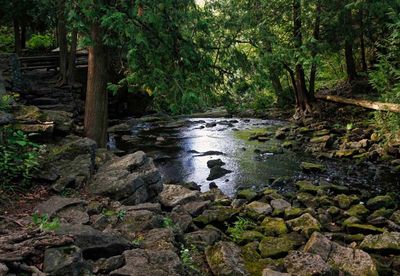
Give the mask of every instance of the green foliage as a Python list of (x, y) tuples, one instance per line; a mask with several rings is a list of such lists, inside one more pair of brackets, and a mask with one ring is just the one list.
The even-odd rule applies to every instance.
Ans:
[[(387, 25), (391, 33), (385, 41), (380, 46), (386, 50), (386, 52), (378, 55), (379, 62), (369, 74), (370, 83), (373, 87), (380, 95), (382, 101), (393, 103), (400, 103), (400, 47), (399, 49), (400, 41), (400, 15), (394, 11), (390, 14), (393, 22)], [(389, 112), (376, 112), (375, 115), (376, 122), (383, 127), (394, 132), (400, 130), (400, 114)]]
[(57, 218), (53, 218), (51, 221), (46, 213), (46, 215), (39, 215), (38, 213), (34, 213), (32, 216), (32, 220), (33, 222), (40, 230), (45, 231), (51, 231), (56, 230), (58, 229), (60, 225), (60, 220)]
[(52, 35), (44, 34), (33, 34), (30, 39), (26, 42), (27, 46), (28, 49), (34, 51), (44, 50), (49, 49), (55, 45), (55, 40), (53, 36)]
[(131, 244), (135, 247), (140, 247), (142, 244), (144, 240), (144, 237), (142, 235), (138, 235), (134, 240), (132, 240)]
[(230, 235), (231, 239), (235, 242), (237, 242), (241, 240), (241, 237), (244, 231), (248, 230), (255, 227), (255, 223), (248, 219), (242, 217), (238, 217), (238, 219), (234, 222), (233, 226), (229, 226), (227, 231)]
[(7, 52), (9, 53), (13, 51), (14, 49), (14, 37), (12, 32), (10, 28), (4, 27), (0, 27), (0, 52)]
[(10, 111), (11, 107), (11, 104), (13, 100), (12, 96), (5, 94), (7, 95), (1, 95), (0, 98), (0, 111)]
[(194, 262), (193, 257), (194, 254), (199, 252), (198, 251), (197, 249), (193, 244), (190, 248), (190, 249), (186, 247), (183, 245), (181, 245), (180, 256), (181, 261), (185, 268), (191, 271), (199, 273), (200, 271), (198, 265)]
[(125, 210), (121, 210), (117, 211), (114, 210), (104, 209), (102, 212), (103, 215), (107, 217), (115, 217), (118, 221), (122, 221), (124, 220), (127, 213)]
[(116, 216), (118, 220), (119, 221), (123, 221), (126, 215), (126, 211), (125, 210), (121, 210), (117, 212)]
[(175, 226), (174, 222), (173, 221), (170, 217), (165, 217), (163, 218), (162, 227), (165, 228), (174, 228)]
[[(17, 130), (17, 131), (10, 127), (5, 127), (0, 130), (0, 171), (1, 181), (0, 188), (5, 189), (26, 188), (30, 183), (32, 177), (32, 173), (38, 168), (38, 153), (39, 145), (32, 143), (24, 132)], [(18, 186), (17, 184), (23, 184)]]

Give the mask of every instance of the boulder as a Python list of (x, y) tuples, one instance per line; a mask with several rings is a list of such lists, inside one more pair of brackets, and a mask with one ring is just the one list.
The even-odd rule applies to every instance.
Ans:
[(127, 211), (124, 216), (123, 220), (119, 221), (115, 227), (119, 231), (126, 237), (130, 239), (135, 235), (135, 232), (141, 232), (143, 231), (161, 227), (163, 222), (163, 217), (148, 210), (135, 210), (133, 211)]
[(81, 249), (73, 245), (69, 246), (66, 246), (46, 249), (44, 255), (43, 268), (45, 273), (47, 273), (50, 275), (56, 275), (60, 276), (65, 275), (78, 276), (80, 275), (84, 265)]
[(208, 209), (204, 211), (201, 215), (195, 218), (194, 218), (193, 222), (195, 222), (195, 223), (203, 226), (214, 223), (224, 223), (238, 213), (238, 210), (230, 207), (220, 206), (219, 206), (212, 209)]
[(314, 195), (322, 192), (322, 190), (323, 190), (321, 186), (317, 186), (312, 183), (312, 182), (307, 180), (304, 180), (296, 182), (296, 186), (300, 191), (301, 192), (307, 193), (314, 194)]
[(277, 258), (285, 256), (288, 252), (295, 249), (296, 245), (294, 241), (287, 237), (264, 237), (259, 244), (259, 250), (261, 254), (262, 257), (267, 258)]
[(210, 226), (208, 226), (203, 229), (185, 234), (184, 236), (184, 240), (186, 244), (190, 244), (194, 245), (198, 248), (201, 249), (205, 249), (206, 247), (214, 244), (222, 238), (222, 232), (218, 229), (214, 227)]
[(206, 258), (211, 270), (215, 275), (226, 276), (237, 276), (248, 275), (244, 265), (244, 262), (241, 256), (241, 249), (232, 242), (220, 242), (215, 245), (208, 247), (206, 250)]
[(288, 273), (293, 274), (300, 276), (319, 275), (329, 275), (333, 274), (332, 272), (332, 268), (323, 260), (321, 256), (314, 254), (307, 253), (299, 251), (291, 251), (284, 259), (285, 267)]
[(69, 112), (58, 110), (46, 110), (42, 112), (47, 118), (47, 120), (54, 122), (54, 130), (61, 133), (66, 134), (70, 132), (72, 130), (73, 126), (73, 114)]
[(182, 208), (194, 217), (198, 216), (199, 215), (210, 205), (211, 201), (207, 200), (208, 201), (197, 201), (189, 202), (183, 205)]
[(176, 251), (175, 246), (174, 248), (175, 239), (173, 230), (169, 228), (157, 228), (149, 231), (143, 236), (143, 241), (141, 245), (142, 250), (143, 249), (154, 250), (169, 250)]
[(178, 276), (183, 274), (183, 267), (178, 255), (174, 252), (170, 250), (153, 250), (136, 249), (132, 250), (124, 251), (123, 256), (125, 260), (125, 265), (118, 269), (111, 272), (109, 275), (116, 276)]
[(369, 275), (373, 276), (378, 275), (376, 266), (373, 260), (369, 254), (361, 250), (342, 246), (336, 243), (331, 241), (321, 234), (315, 231), (307, 243), (304, 248), (304, 252), (319, 255), (333, 268), (350, 275)]
[(38, 213), (41, 215), (47, 215), (50, 219), (54, 216), (59, 212), (69, 207), (86, 205), (86, 201), (76, 198), (68, 198), (57, 196), (52, 196), (51, 198), (35, 207), (34, 212)]
[(367, 216), (369, 214), (369, 210), (362, 204), (356, 204), (358, 205), (353, 205), (350, 209), (345, 212), (346, 215), (358, 218), (360, 219)]
[(368, 200), (366, 204), (367, 207), (373, 210), (376, 210), (382, 208), (391, 208), (395, 207), (395, 202), (391, 196), (387, 195), (379, 195), (381, 196), (377, 196)]
[(147, 157), (144, 152), (139, 151), (120, 158), (116, 158), (108, 162), (103, 166), (99, 170), (90, 184), (89, 189), (92, 194), (106, 196), (110, 197), (111, 199), (120, 201), (126, 205), (133, 205), (146, 202), (156, 197), (162, 191), (162, 180), (161, 175), (155, 166), (151, 158)]
[(346, 210), (350, 208), (350, 206), (359, 201), (359, 199), (356, 195), (352, 195), (338, 194), (334, 199), (338, 204), (338, 206), (342, 209), (346, 209)]
[(191, 190), (180, 185), (165, 185), (164, 184), (163, 189), (159, 195), (159, 198), (162, 205), (172, 208), (178, 205), (182, 205), (190, 202), (194, 202), (199, 198), (200, 194), (200, 192)]
[(400, 254), (400, 232), (386, 232), (381, 234), (375, 235), (369, 235), (365, 237), (365, 238), (360, 245), (360, 248), (366, 251), (371, 252), (375, 252), (384, 254), (389, 253), (391, 253)]
[(246, 214), (256, 219), (260, 217), (263, 217), (272, 213), (272, 208), (270, 204), (264, 202), (258, 201), (253, 201), (245, 206)]
[(286, 222), (287, 224), (293, 231), (300, 232), (306, 236), (309, 237), (315, 231), (319, 231), (321, 227), (320, 223), (312, 216), (308, 213), (306, 213), (295, 219), (290, 220)]
[(237, 194), (237, 198), (240, 199), (247, 199), (245, 200), (250, 201), (253, 200), (256, 196), (257, 198), (257, 194), (254, 190), (250, 189), (242, 189), (244, 190), (240, 190)]
[(287, 209), (291, 207), (291, 204), (285, 200), (283, 199), (273, 199), (270, 203), (273, 209), (274, 209), (274, 213), (278, 214), (282, 213)]
[(93, 265), (93, 273), (100, 274), (108, 274), (112, 271), (117, 269), (121, 267), (125, 264), (125, 261), (122, 255), (117, 255), (119, 256), (114, 256), (106, 259), (102, 258), (96, 261)]
[(207, 166), (208, 168), (212, 168), (217, 166), (221, 167), (225, 165), (225, 163), (220, 159), (214, 159), (216, 160), (211, 160), (207, 161)]
[(71, 235), (74, 239), (74, 244), (82, 250), (82, 254), (85, 259), (94, 259), (105, 258), (121, 254), (124, 251), (130, 248), (130, 244), (129, 241), (118, 235), (109, 233), (104, 233), (89, 226), (85, 225), (61, 224), (59, 228), (56, 231), (57, 234), (62, 235)]
[(266, 217), (262, 222), (260, 227), (265, 235), (270, 236), (278, 236), (284, 234), (288, 232), (288, 229), (285, 222), (282, 218), (276, 218)]
[(398, 210), (394, 212), (390, 217), (391, 220), (397, 224), (400, 225), (400, 210)]

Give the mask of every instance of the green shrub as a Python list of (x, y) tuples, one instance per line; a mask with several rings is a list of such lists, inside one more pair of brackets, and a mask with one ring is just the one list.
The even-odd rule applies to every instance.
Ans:
[(31, 182), (32, 174), (38, 167), (38, 151), (39, 147), (37, 144), (30, 142), (26, 134), (19, 130), (15, 130), (11, 127), (7, 126), (0, 129), (0, 189), (4, 190), (8, 189), (13, 190), (17, 188), (27, 188)]
[(45, 35), (39, 34), (33, 34), (26, 44), (28, 49), (31, 50), (35, 51), (38, 50), (43, 50), (48, 49), (54, 46), (55, 44), (55, 40), (51, 35), (43, 34)]
[(231, 235), (230, 236), (234, 242), (239, 242), (241, 239), (243, 232), (252, 228), (255, 226), (254, 222), (248, 219), (240, 217), (238, 217), (237, 221), (234, 222), (233, 226), (228, 226), (227, 232)]
[(0, 52), (13, 52), (14, 48), (14, 36), (11, 30), (12, 29), (10, 29), (6, 27), (0, 27)]

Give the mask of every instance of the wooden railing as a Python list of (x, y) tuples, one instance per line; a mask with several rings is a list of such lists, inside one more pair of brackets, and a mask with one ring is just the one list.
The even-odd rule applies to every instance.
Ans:
[[(54, 54), (50, 54), (41, 56), (36, 56), (18, 57), (19, 62), (21, 71), (40, 69), (54, 70), (58, 70), (60, 63), (59, 53)], [(87, 60), (88, 56), (87, 53), (76, 53), (76, 67), (83, 67), (87, 66)]]

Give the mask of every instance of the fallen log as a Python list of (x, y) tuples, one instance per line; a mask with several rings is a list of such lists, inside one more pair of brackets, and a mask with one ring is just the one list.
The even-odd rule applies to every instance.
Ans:
[(346, 98), (338, 96), (330, 95), (316, 95), (316, 98), (322, 100), (328, 101), (345, 104), (358, 106), (370, 109), (382, 111), (388, 111), (398, 113), (400, 113), (400, 104), (389, 103), (370, 101), (371, 100), (358, 99), (354, 99)]

